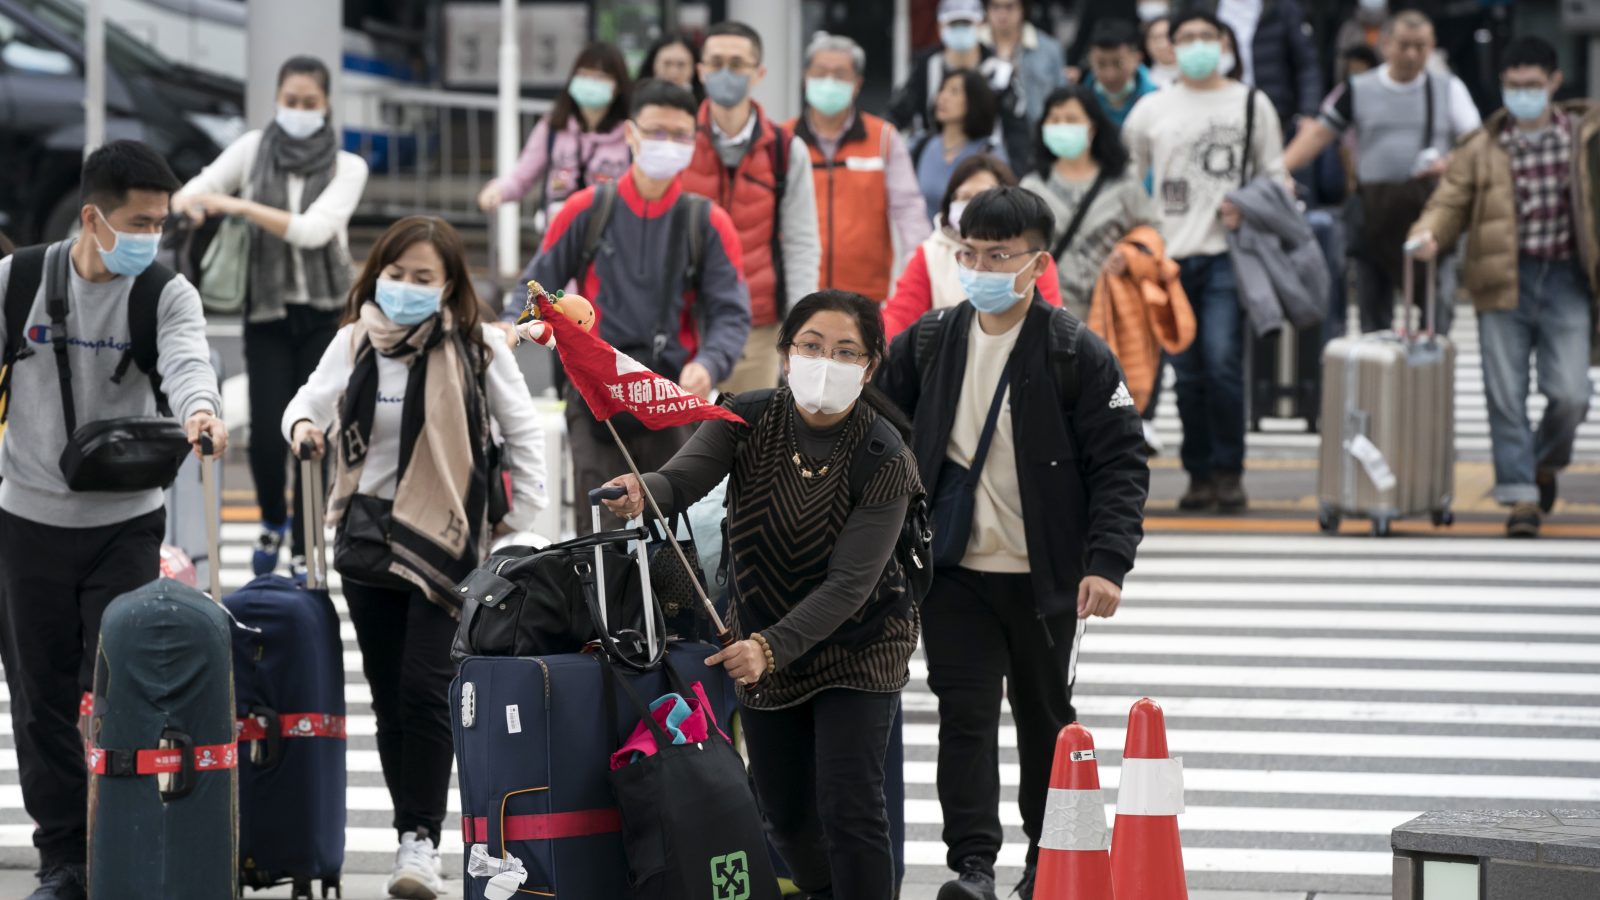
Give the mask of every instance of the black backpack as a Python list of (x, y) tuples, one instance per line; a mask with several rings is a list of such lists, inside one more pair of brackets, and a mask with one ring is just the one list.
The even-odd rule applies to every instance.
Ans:
[[(914, 602), (920, 604), (927, 595), (933, 579), (931, 519), (926, 493), (919, 493), (912, 497), (893, 555), (901, 564)], [(866, 452), (857, 452), (852, 459), (848, 475), (848, 484), (853, 503), (858, 502), (871, 478), (905, 446), (905, 440), (891, 421), (881, 415), (876, 418), (862, 444)], [(729, 399), (727, 407), (753, 426), (764, 413), (776, 389), (764, 389), (742, 393)], [(722, 558), (717, 577), (719, 581), (726, 582), (730, 551), (726, 525), (724, 525)], [(730, 502), (725, 496), (724, 507)]]

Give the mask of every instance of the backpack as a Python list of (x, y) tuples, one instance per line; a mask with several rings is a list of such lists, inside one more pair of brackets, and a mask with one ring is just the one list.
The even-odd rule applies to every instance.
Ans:
[[(1080, 395), (1080, 376), (1078, 368), (1079, 339), (1083, 326), (1081, 321), (1064, 309), (1054, 308), (1051, 312), (1047, 342), (1047, 347), (1058, 396), (1069, 416)], [(945, 315), (955, 308), (951, 307), (926, 315), (917, 323), (913, 356), (916, 368), (921, 377), (924, 393), (929, 389), (933, 375), (935, 358), (947, 321)]]
[[(596, 186), (592, 210), (586, 222), (576, 279), (580, 281), (596, 258), (617, 200), (616, 181), (608, 181)], [(685, 283), (695, 289), (699, 288), (705, 247), (710, 226), (711, 200), (696, 194), (681, 192), (679, 201), (686, 204), (690, 222), (687, 266), (685, 270)]]
[[(920, 604), (927, 595), (933, 579), (931, 518), (926, 493), (913, 496), (892, 555), (902, 566), (913, 601)], [(848, 482), (852, 503), (858, 502), (871, 478), (906, 445), (896, 426), (881, 414), (874, 422), (850, 464)], [(744, 392), (730, 398), (726, 406), (749, 424), (758, 421), (776, 392), (775, 388)], [(724, 518), (722, 555), (717, 574), (719, 582), (727, 582), (728, 561), (731, 557), (727, 526)], [(729, 498), (724, 496), (724, 509), (728, 507)]]

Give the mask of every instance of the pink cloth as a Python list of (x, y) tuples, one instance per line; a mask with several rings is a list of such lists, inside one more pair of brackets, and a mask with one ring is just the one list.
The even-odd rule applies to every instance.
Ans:
[(506, 200), (518, 200), (544, 182), (547, 166), (550, 167), (549, 194), (545, 199), (545, 207), (561, 202), (580, 188), (619, 178), (631, 166), (631, 154), (625, 138), (625, 124), (608, 131), (587, 133), (581, 130), (577, 117), (573, 116), (556, 136), (550, 152), (550, 159), (546, 158), (548, 118), (540, 120), (531, 133), (514, 169), (497, 180)]
[[(691, 689), (694, 696), (687, 699), (676, 693), (666, 694), (651, 705), (651, 713), (657, 724), (670, 736), (681, 734), (682, 739), (673, 743), (699, 743), (709, 739), (710, 730), (714, 728), (724, 741), (732, 742), (716, 721), (715, 714), (700, 682), (695, 682)], [(641, 721), (627, 740), (610, 758), (610, 769), (616, 770), (657, 752), (656, 740), (647, 724)], [(689, 712), (679, 720), (675, 726), (668, 724), (674, 717), (674, 711), (680, 703), (687, 705)]]

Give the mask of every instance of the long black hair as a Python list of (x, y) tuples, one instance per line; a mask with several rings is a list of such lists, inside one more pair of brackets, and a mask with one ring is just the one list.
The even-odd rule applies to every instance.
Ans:
[(966, 109), (962, 124), (964, 133), (968, 140), (979, 140), (990, 136), (994, 131), (998, 115), (998, 103), (994, 92), (985, 77), (973, 68), (947, 71), (939, 85), (940, 92), (953, 79), (962, 80)]
[[(591, 69), (604, 72), (613, 80), (615, 86), (611, 103), (595, 131), (601, 133), (612, 131), (628, 118), (630, 107), (630, 78), (625, 60), (616, 46), (605, 42), (595, 42), (588, 45), (580, 52), (569, 73), (568, 83), (579, 69)], [(568, 122), (578, 111), (577, 105), (568, 92), (564, 83), (561, 91), (554, 101), (549, 117), (549, 127), (553, 132), (564, 130)], [(583, 118), (579, 117), (580, 128), (585, 127)]]
[[(780, 353), (787, 354), (798, 334), (817, 313), (836, 312), (852, 317), (856, 321), (870, 368), (885, 361), (888, 351), (887, 337), (878, 303), (858, 293), (834, 289), (824, 289), (808, 295), (792, 306), (780, 327), (778, 346)], [(869, 381), (864, 387), (861, 399), (897, 428), (905, 439), (910, 440), (911, 425), (904, 412)]]
[(1045, 123), (1051, 111), (1057, 107), (1075, 100), (1083, 108), (1094, 135), (1087, 151), (1109, 180), (1120, 177), (1128, 166), (1130, 155), (1120, 136), (1119, 130), (1104, 110), (1092, 88), (1081, 85), (1059, 87), (1047, 97), (1043, 107), (1044, 113), (1035, 129), (1036, 157), (1038, 161), (1038, 174), (1047, 181), (1056, 159), (1043, 140)]
[(637, 76), (639, 80), (656, 78), (654, 68), (657, 57), (664, 49), (674, 46), (683, 46), (688, 52), (691, 58), (690, 67), (690, 90), (697, 102), (704, 100), (704, 89), (698, 73), (698, 64), (700, 60), (699, 48), (685, 32), (675, 31), (664, 34), (649, 47), (639, 67)]

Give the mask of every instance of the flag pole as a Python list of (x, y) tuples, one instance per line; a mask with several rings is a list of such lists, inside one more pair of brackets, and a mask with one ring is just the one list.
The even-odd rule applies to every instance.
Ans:
[(716, 630), (719, 642), (725, 647), (731, 645), (733, 638), (695, 573), (697, 567), (691, 566), (671, 525), (661, 511), (643, 476), (626, 446), (608, 417), (605, 423), (616, 445), (621, 452), (630, 472), (636, 479), (652, 513), (661, 524), (668, 542), (693, 583), (696, 592)]

